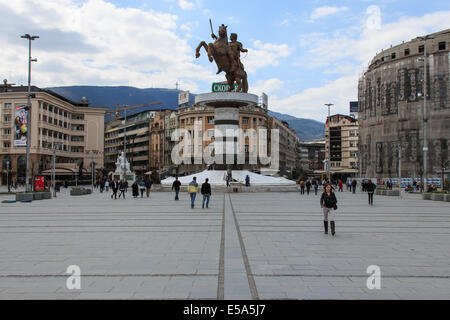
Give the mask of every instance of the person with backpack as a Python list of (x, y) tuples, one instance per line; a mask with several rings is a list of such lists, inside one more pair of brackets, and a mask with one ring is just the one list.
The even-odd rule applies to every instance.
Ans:
[(203, 196), (202, 204), (202, 208), (204, 208), (205, 204), (205, 200), (206, 202), (206, 208), (208, 208), (211, 195), (211, 186), (208, 182), (209, 180), (207, 177), (202, 185), (201, 189), (201, 193)]
[(369, 206), (373, 206), (373, 197), (376, 187), (376, 186), (370, 179), (367, 183), (365, 188), (368, 193), (368, 200)]
[(198, 190), (198, 184), (196, 180), (196, 177), (193, 177), (193, 180), (189, 183), (188, 188), (188, 193), (190, 196), (191, 204), (191, 208), (194, 209), (194, 206), (196, 197)]
[(141, 198), (143, 198), (144, 192), (146, 189), (146, 184), (144, 180), (141, 180), (140, 184), (139, 185), (140, 192), (141, 196)]
[(320, 205), (323, 210), (324, 220), (324, 234), (328, 234), (328, 221), (330, 221), (331, 231), (332, 235), (335, 236), (335, 215), (334, 211), (337, 210), (337, 200), (335, 195), (332, 190), (332, 186), (329, 184), (327, 184), (323, 193), (320, 200)]
[(176, 177), (175, 180), (172, 185), (172, 190), (176, 191), (175, 192), (175, 200), (179, 200), (179, 193), (181, 185), (181, 183), (178, 179), (178, 177)]
[(302, 195), (305, 194), (305, 182), (302, 180), (301, 179), (299, 183), (300, 187), (300, 191)]

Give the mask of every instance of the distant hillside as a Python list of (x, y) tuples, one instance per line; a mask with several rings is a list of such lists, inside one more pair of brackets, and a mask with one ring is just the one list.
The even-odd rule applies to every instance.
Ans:
[(324, 123), (314, 120), (301, 118), (297, 118), (293, 116), (288, 115), (279, 113), (273, 111), (269, 111), (269, 115), (275, 117), (280, 120), (288, 123), (290, 128), (294, 130), (297, 136), (299, 137), (300, 141), (309, 141), (317, 139), (324, 138), (325, 134)]
[[(171, 109), (176, 110), (178, 106), (178, 94), (181, 90), (160, 88), (152, 88), (142, 89), (126, 86), (68, 86), (64, 87), (53, 87), (45, 88), (55, 92), (73, 101), (80, 101), (84, 97), (90, 101), (92, 107), (104, 107), (112, 111), (117, 104), (121, 105), (125, 104), (130, 105), (136, 105), (161, 100), (163, 104), (132, 110), (129, 115), (145, 110)], [(269, 111), (269, 115), (278, 118), (279, 120), (286, 121), (295, 132), (301, 141), (307, 141), (324, 137), (324, 124), (314, 120), (298, 118), (292, 116), (271, 111)], [(189, 105), (194, 103), (195, 94), (191, 94)]]

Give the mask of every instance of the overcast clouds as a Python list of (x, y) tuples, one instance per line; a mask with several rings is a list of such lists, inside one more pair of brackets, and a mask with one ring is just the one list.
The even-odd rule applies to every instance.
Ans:
[[(355, 99), (358, 76), (369, 61), (379, 50), (423, 34), (450, 28), (450, 8), (446, 1), (435, 1), (428, 10), (416, 9), (415, 1), (338, 1), (339, 5), (332, 5), (332, 1), (305, 1), (301, 7), (296, 0), (275, 4), (269, 1), (249, 1), (242, 4), (242, 11), (222, 8), (223, 2), (216, 4), (209, 1), (167, 0), (163, 1), (49, 0), (0, 0), (0, 60), (0, 76), (16, 83), (27, 83), (27, 42), (19, 36), (25, 33), (38, 34), (41, 38), (33, 42), (33, 56), (39, 59), (33, 66), (32, 83), (39, 86), (90, 85), (128, 85), (143, 88), (153, 87), (174, 88), (177, 81), (181, 88), (196, 93), (210, 90), (211, 82), (224, 80), (223, 74), (215, 76), (216, 66), (208, 63), (205, 50), (199, 60), (194, 57), (195, 48), (201, 39), (210, 42), (209, 17), (213, 18), (215, 31), (221, 22), (229, 25), (230, 32), (238, 32), (240, 41), (250, 50), (241, 57), (249, 76), (250, 91), (260, 95), (262, 91), (269, 93), (270, 107), (276, 111), (323, 121), (326, 113), (323, 103), (335, 103), (334, 112), (348, 113), (348, 102)], [(409, 8), (402, 9), (402, 2)]]

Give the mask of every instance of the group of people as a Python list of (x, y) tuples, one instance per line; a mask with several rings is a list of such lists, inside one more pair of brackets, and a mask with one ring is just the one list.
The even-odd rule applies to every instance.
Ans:
[[(212, 192), (210, 183), (207, 177), (201, 187), (200, 192), (203, 196), (202, 203), (202, 208), (208, 208)], [(188, 188), (188, 193), (190, 197), (191, 204), (191, 208), (194, 209), (195, 205), (196, 196), (199, 191), (199, 187), (196, 176), (192, 178), (194, 179), (189, 183)], [(175, 191), (175, 200), (179, 200), (179, 192), (181, 187), (181, 183), (178, 179), (178, 177), (176, 177), (171, 189)]]
[[(129, 184), (128, 186), (128, 181), (124, 180), (119, 180), (115, 177), (111, 183), (106, 179), (103, 185), (107, 193), (110, 186), (112, 192), (111, 199), (117, 199), (122, 197), (124, 199), (126, 198), (126, 194), (128, 190)], [(142, 199), (145, 191), (146, 193), (147, 199), (150, 195), (150, 190), (152, 185), (152, 181), (146, 178), (146, 179), (135, 180), (132, 185), (132, 196), (136, 199), (139, 195), (139, 189)], [(99, 187), (102, 193), (102, 186)]]

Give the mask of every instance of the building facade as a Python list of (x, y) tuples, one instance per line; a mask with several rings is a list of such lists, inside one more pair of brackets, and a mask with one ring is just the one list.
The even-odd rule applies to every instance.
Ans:
[(324, 139), (318, 139), (318, 140), (303, 142), (300, 143), (300, 168), (309, 175), (318, 172), (320, 173), (324, 171), (325, 150), (325, 146), (326, 142)]
[(342, 179), (349, 176), (356, 176), (358, 172), (358, 120), (346, 115), (337, 114), (329, 117), (325, 124), (325, 155), (326, 159), (330, 159), (330, 172), (339, 178)]
[(49, 90), (44, 90), (32, 85), (31, 90), (30, 126), (26, 122), (27, 86), (5, 86), (0, 88), (0, 122), (1, 132), (0, 159), (2, 166), (2, 175), (1, 184), (6, 184), (7, 173), (11, 182), (25, 182), (26, 174), (26, 141), (30, 142), (30, 177), (40, 174), (51, 175), (53, 151), (55, 147), (56, 163), (56, 176), (65, 176), (68, 180), (76, 178), (81, 166), (84, 173), (88, 174), (91, 170), (90, 163), (94, 160), (96, 169), (100, 169), (104, 166), (103, 159), (103, 145), (104, 117), (106, 109), (89, 107), (88, 101), (78, 102), (73, 102)]
[[(358, 89), (358, 118), (360, 129), (361, 170), (363, 176), (380, 178), (395, 177), (419, 177), (423, 172), (423, 160), (424, 132), (428, 143), (427, 160), (427, 177), (439, 177), (443, 167), (448, 166), (449, 157), (448, 142), (450, 135), (449, 81), (450, 65), (449, 45), (450, 29), (433, 34), (434, 39), (426, 40), (426, 48), (423, 40), (415, 39), (382, 51), (373, 58), (368, 69), (360, 79)], [(427, 107), (424, 115), (424, 74), (427, 74)], [(427, 68), (424, 73), (424, 57), (426, 51)]]
[(286, 175), (292, 177), (295, 173), (300, 167), (299, 156), (300, 148), (299, 150), (300, 143), (299, 139), (293, 130), (291, 129), (286, 121), (281, 121), (274, 117), (269, 117), (269, 129), (275, 129), (279, 130), (279, 170), (281, 175)]

